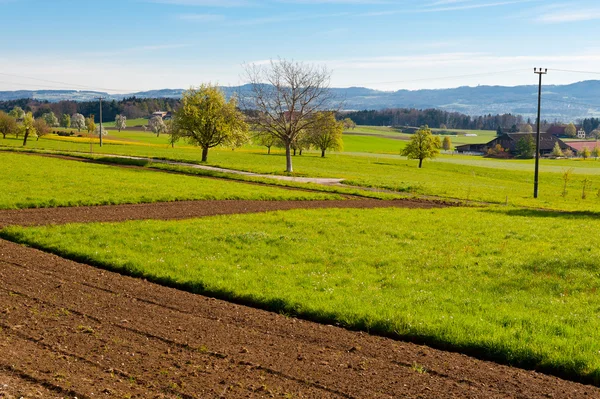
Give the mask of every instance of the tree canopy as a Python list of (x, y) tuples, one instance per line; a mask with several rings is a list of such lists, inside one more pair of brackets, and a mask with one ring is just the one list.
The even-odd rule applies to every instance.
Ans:
[(432, 159), (439, 155), (441, 144), (439, 137), (433, 135), (431, 129), (426, 125), (420, 128), (413, 136), (407, 146), (402, 150), (401, 155), (406, 156), (410, 159), (419, 159), (419, 168), (421, 168), (424, 159)]
[(318, 112), (313, 117), (314, 121), (307, 131), (307, 141), (312, 145), (320, 150), (321, 150), (321, 157), (325, 157), (325, 153), (327, 149), (338, 151), (343, 148), (343, 142), (342, 137), (345, 123), (336, 121), (334, 113), (330, 112)]
[(71, 120), (71, 127), (76, 129), (79, 131), (86, 128), (86, 122), (85, 118), (82, 114), (76, 113), (72, 115)]
[(126, 116), (119, 114), (115, 116), (115, 126), (119, 132), (127, 127), (126, 120), (127, 119)]
[(16, 134), (17, 132), (18, 126), (15, 118), (4, 112), (0, 110), (0, 132), (5, 139), (7, 134)]
[(226, 101), (224, 93), (216, 86), (208, 84), (188, 90), (183, 93), (181, 108), (174, 113), (171, 139), (173, 143), (180, 139), (185, 139), (191, 144), (200, 146), (202, 150), (202, 162), (206, 162), (209, 149), (217, 146), (238, 143), (243, 137), (247, 137), (248, 128), (243, 114), (238, 110), (235, 98)]
[(251, 104), (247, 104), (246, 108), (254, 110), (253, 124), (259, 129), (269, 133), (279, 140), (284, 145), (286, 152), (286, 172), (293, 172), (291, 153), (293, 146), (301, 146), (299, 136), (315, 123), (314, 115), (319, 112), (330, 108), (333, 97), (332, 91), (329, 89), (330, 73), (324, 66), (317, 66), (281, 59), (276, 61), (271, 61), (269, 65), (250, 65), (246, 67), (247, 79), (251, 87), (249, 96)]
[(574, 124), (572, 123), (570, 123), (565, 129), (565, 134), (570, 137), (576, 137), (577, 133), (577, 130)]

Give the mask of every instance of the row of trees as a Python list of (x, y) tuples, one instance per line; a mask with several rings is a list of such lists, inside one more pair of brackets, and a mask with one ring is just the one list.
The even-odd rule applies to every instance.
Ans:
[(39, 141), (39, 137), (46, 135), (50, 132), (50, 128), (47, 124), (44, 118), (34, 118), (32, 112), (22, 113), (18, 114), (19, 118), (14, 117), (15, 113), (6, 113), (0, 110), (0, 132), (5, 139), (8, 134), (14, 135), (18, 138), (23, 134), (23, 145), (26, 146), (28, 138), (35, 135)]
[[(292, 134), (290, 124), (270, 125), (264, 123), (269, 116), (257, 112), (253, 118), (249, 118), (238, 110), (236, 98), (231, 98), (228, 102), (222, 92), (217, 86), (203, 85), (196, 89), (190, 89), (183, 94), (182, 106), (174, 115), (172, 121), (163, 122), (161, 117), (153, 117), (149, 123), (150, 129), (158, 135), (162, 131), (170, 132), (172, 144), (184, 138), (188, 143), (202, 147), (202, 162), (207, 161), (209, 149), (218, 146), (240, 147), (251, 140), (260, 145), (267, 147), (269, 155), (272, 146), (286, 148), (287, 155), (313, 147), (320, 150), (323, 158), (327, 149), (342, 150), (342, 135), (345, 123), (337, 121), (333, 112), (317, 111), (305, 116), (302, 128)], [(285, 160), (291, 172), (291, 157)]]
[(525, 121), (523, 117), (519, 115), (506, 114), (475, 116), (471, 116), (457, 112), (450, 112), (438, 109), (422, 109), (394, 108), (392, 109), (348, 112), (344, 112), (343, 116), (351, 118), (355, 122), (360, 125), (397, 126), (428, 126), (434, 128), (465, 129), (476, 130), (495, 130), (499, 127), (510, 127), (514, 125), (518, 126), (532, 121)]
[[(103, 102), (103, 122), (115, 120), (118, 114), (131, 119), (145, 117), (157, 111), (175, 111), (180, 105), (180, 99), (162, 98), (144, 99), (133, 97), (117, 101), (115, 100)], [(8, 112), (16, 107), (20, 108), (26, 112), (31, 112), (35, 118), (51, 112), (55, 115), (72, 115), (77, 113), (85, 115), (90, 115), (95, 114), (95, 122), (99, 124), (98, 111), (98, 101), (77, 102), (73, 101), (62, 101), (54, 103), (30, 99), (0, 101), (0, 110)]]
[(183, 139), (202, 148), (202, 161), (207, 161), (209, 148), (226, 145), (236, 148), (250, 139), (250, 129), (255, 140), (268, 148), (279, 145), (286, 150), (286, 172), (293, 172), (292, 153), (313, 146), (320, 149), (323, 157), (327, 149), (340, 149), (344, 123), (335, 120), (336, 107), (329, 87), (330, 73), (326, 68), (281, 59), (266, 65), (250, 65), (245, 69), (251, 92), (244, 98), (243, 108), (247, 110), (245, 114), (240, 111), (236, 98), (232, 97), (227, 101), (224, 94), (217, 86), (203, 85), (196, 89), (190, 89), (183, 94), (180, 108), (174, 113), (170, 129), (172, 144)]

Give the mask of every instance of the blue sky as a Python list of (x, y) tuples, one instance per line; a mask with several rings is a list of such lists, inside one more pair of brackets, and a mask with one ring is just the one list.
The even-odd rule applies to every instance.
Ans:
[(3, 22), (0, 27), (0, 90), (31, 89), (98, 89), (113, 93), (163, 88), (186, 88), (206, 82), (233, 85), (244, 83), (243, 64), (268, 62), (279, 57), (310, 63), (326, 64), (332, 72), (332, 87), (362, 86), (385, 90), (455, 87), (460, 86), (534, 84), (537, 80), (531, 69), (536, 66), (550, 68), (546, 83), (558, 84), (600, 78), (597, 74), (562, 72), (556, 69), (600, 72), (600, 43), (596, 37), (600, 20), (600, 5), (597, 1), (503, 0), (124, 0), (93, 1), (44, 0), (0, 0), (0, 12)]

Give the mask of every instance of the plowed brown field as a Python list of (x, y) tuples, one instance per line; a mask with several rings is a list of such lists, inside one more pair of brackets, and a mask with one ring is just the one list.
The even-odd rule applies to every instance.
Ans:
[[(102, 270), (9, 242), (0, 240), (0, 398), (258, 398), (262, 397), (307, 398), (569, 398), (600, 397), (600, 389), (533, 372), (495, 364), (456, 354), (287, 317), (169, 288)], [(288, 202), (226, 201), (48, 209), (0, 212), (0, 224), (34, 224), (160, 218), (167, 219), (304, 207), (353, 207), (402, 206), (399, 202), (361, 201)], [(405, 207), (441, 206), (436, 204), (404, 202)]]

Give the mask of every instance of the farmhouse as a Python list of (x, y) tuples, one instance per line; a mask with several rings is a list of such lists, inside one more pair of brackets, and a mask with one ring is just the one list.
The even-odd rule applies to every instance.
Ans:
[[(504, 133), (493, 140), (485, 144), (469, 144), (455, 147), (457, 152), (466, 152), (485, 153), (489, 148), (493, 148), (499, 145), (510, 153), (515, 153), (517, 144), (521, 139), (525, 139), (529, 136), (535, 141), (536, 134), (532, 133)], [(567, 144), (552, 134), (550, 133), (540, 133), (540, 155), (550, 155), (556, 143), (558, 143), (562, 151), (569, 149), (575, 153), (577, 153), (577, 149)]]
[(171, 113), (171, 112), (162, 111), (152, 112), (152, 117), (156, 116), (160, 116), (162, 119), (167, 120), (171, 119), (172, 114)]

